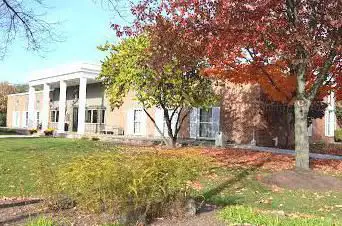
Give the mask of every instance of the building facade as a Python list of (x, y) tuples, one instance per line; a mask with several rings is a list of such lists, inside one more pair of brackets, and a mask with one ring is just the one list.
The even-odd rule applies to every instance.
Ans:
[[(110, 134), (116, 136), (121, 136), (155, 138), (160, 138), (160, 134), (141, 106), (134, 98), (134, 92), (129, 93), (124, 99), (123, 104), (120, 108), (112, 109), (107, 99), (101, 82), (96, 79), (100, 71), (100, 66), (91, 64), (75, 64), (38, 72), (29, 79), (29, 93), (8, 95), (7, 126), (11, 128), (38, 128), (43, 131), (49, 128), (55, 129), (59, 134), (72, 133), (80, 135), (89, 134)], [(214, 87), (221, 99), (220, 104), (209, 109), (203, 109), (193, 108), (184, 123), (178, 138), (187, 139), (213, 140), (221, 130), (229, 142), (247, 144), (255, 141), (257, 145), (268, 146), (284, 146), (285, 142), (293, 141), (293, 131), (288, 132), (280, 125), (276, 114), (264, 114), (268, 111), (265, 106), (260, 89), (254, 85), (245, 85), (239, 86), (228, 84), (224, 87)], [(309, 130), (312, 141), (323, 140), (328, 142), (333, 140), (334, 132), (337, 126), (334, 113), (335, 105), (333, 96), (329, 96), (327, 100), (329, 104), (324, 118), (315, 120)], [(164, 122), (162, 109), (152, 108), (147, 110), (155, 120), (158, 127), (167, 134), (166, 126)]]

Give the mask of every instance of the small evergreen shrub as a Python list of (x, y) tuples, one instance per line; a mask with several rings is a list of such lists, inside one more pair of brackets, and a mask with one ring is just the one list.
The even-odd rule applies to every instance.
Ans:
[(39, 131), (37, 129), (33, 128), (34, 129), (29, 129), (29, 132), (31, 135), (37, 133)]
[(53, 128), (49, 128), (44, 131), (45, 136), (53, 136), (55, 130)]
[(47, 169), (45, 165), (40, 168), (40, 174), (45, 174), (40, 178), (39, 185), (42, 194), (52, 203), (58, 202), (58, 195), (62, 194), (72, 200), (79, 207), (89, 211), (98, 212), (107, 211), (120, 214), (125, 216), (123, 222), (131, 222), (141, 217), (146, 218), (150, 218), (171, 214), (177, 214), (176, 208), (183, 208), (190, 195), (191, 187), (189, 183), (199, 177), (202, 172), (209, 168), (211, 160), (198, 154), (178, 154), (174, 152), (142, 153), (133, 152), (131, 153), (120, 153), (100, 152), (82, 157), (76, 158), (62, 167), (56, 170)]
[(6, 112), (0, 112), (0, 127), (2, 127), (6, 126)]
[(342, 128), (335, 130), (335, 141), (338, 142), (342, 142)]
[(92, 137), (91, 140), (94, 141), (99, 141), (101, 139), (98, 137)]
[(8, 128), (1, 128), (0, 126), (0, 134), (17, 134), (17, 133), (16, 129)]

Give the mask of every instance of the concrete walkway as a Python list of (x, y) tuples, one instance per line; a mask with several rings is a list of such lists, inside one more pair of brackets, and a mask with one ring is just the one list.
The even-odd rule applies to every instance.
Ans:
[[(243, 149), (247, 149), (252, 151), (256, 151), (267, 152), (278, 154), (295, 155), (295, 151), (294, 150), (286, 149), (282, 149), (266, 147), (262, 147), (250, 145), (228, 145), (228, 147), (238, 148)], [(315, 159), (319, 159), (338, 160), (342, 160), (342, 156), (332, 155), (328, 154), (324, 154), (310, 153), (310, 158)]]
[(36, 138), (40, 136), (32, 135), (0, 135), (0, 139), (3, 138)]

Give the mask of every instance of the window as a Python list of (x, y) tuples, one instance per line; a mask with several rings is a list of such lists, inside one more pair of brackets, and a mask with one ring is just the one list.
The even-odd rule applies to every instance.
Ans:
[(29, 116), (28, 112), (25, 112), (25, 120), (24, 127), (28, 127), (28, 124)]
[(311, 122), (308, 128), (308, 136), (312, 136), (313, 132), (313, 122)]
[(90, 110), (86, 110), (86, 118), (85, 122), (88, 123), (95, 123), (93, 124), (100, 123), (104, 123), (105, 110), (89, 109)]
[(211, 108), (207, 110), (203, 109), (200, 109), (199, 114), (199, 137), (212, 137), (213, 121), (212, 113), (212, 109)]
[(36, 112), (36, 121), (37, 123), (36, 124), (38, 129), (42, 128), (41, 127), (40, 120), (40, 112)]
[(104, 125), (105, 121), (105, 110), (102, 110), (101, 120), (101, 124), (102, 122)]
[(91, 123), (92, 119), (91, 121), (92, 115), (92, 110), (86, 110), (86, 118), (85, 122), (87, 123)]
[(19, 112), (15, 111), (14, 113), (13, 111), (12, 122), (13, 125), (11, 126), (15, 127), (19, 127), (19, 119), (20, 115), (19, 117)]
[(134, 110), (134, 134), (140, 134), (141, 132), (142, 116), (142, 110)]
[(92, 123), (98, 123), (98, 110), (93, 110), (92, 112), (93, 114), (92, 119)]
[(326, 110), (325, 121), (325, 136), (329, 136), (330, 137), (334, 136), (335, 124), (335, 114), (333, 110), (328, 110), (327, 112)]
[(59, 118), (59, 111), (58, 110), (54, 110), (50, 112), (51, 122), (55, 123), (58, 122)]

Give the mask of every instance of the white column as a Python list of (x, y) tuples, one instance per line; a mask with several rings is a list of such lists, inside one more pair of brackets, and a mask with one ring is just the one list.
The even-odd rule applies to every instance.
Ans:
[(85, 117), (86, 99), (87, 80), (87, 78), (80, 78), (79, 93), (79, 99), (78, 120), (78, 126), (77, 133), (81, 135), (84, 134), (85, 130)]
[(67, 86), (65, 81), (60, 81), (60, 87), (59, 104), (59, 111), (58, 128), (58, 133), (63, 133), (65, 132), (64, 128), (65, 124), (65, 120), (66, 104), (66, 94)]
[(28, 110), (28, 127), (29, 129), (36, 128), (37, 126), (35, 109), (36, 99), (35, 88), (32, 86), (30, 86), (29, 89), (29, 93)]
[(43, 95), (42, 115), (42, 129), (43, 131), (47, 129), (48, 129), (49, 118), (50, 102), (50, 86), (48, 84), (44, 84)]

